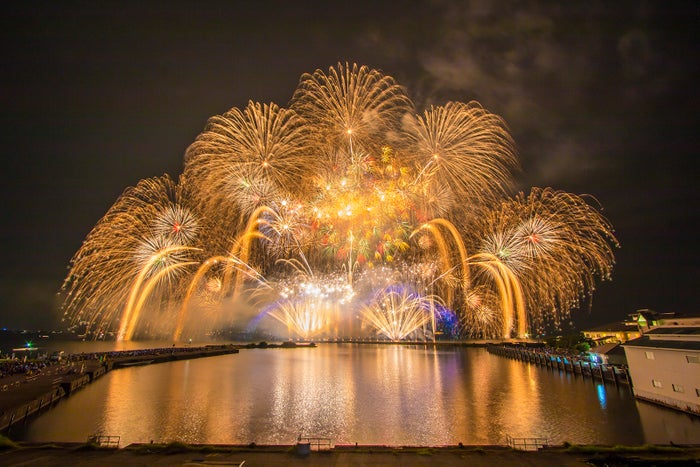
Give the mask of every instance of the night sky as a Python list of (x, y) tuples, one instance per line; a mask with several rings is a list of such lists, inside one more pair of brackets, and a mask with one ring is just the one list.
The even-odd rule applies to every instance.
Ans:
[(301, 74), (347, 62), (378, 68), (404, 85), (420, 112), (429, 104), (475, 100), (507, 121), (518, 146), (522, 169), (516, 189), (527, 192), (535, 185), (595, 196), (621, 242), (612, 282), (599, 282), (591, 307), (573, 314), (577, 328), (619, 320), (640, 308), (687, 313), (700, 312), (698, 296), (698, 145), (700, 4), (695, 1), (631, 1), (519, 2), (437, 0), (424, 2), (245, 2), (179, 1), (61, 2), (13, 1), (0, 16), (2, 176), (0, 328), (56, 328), (60, 311), (57, 297), (71, 258), (87, 234), (125, 189), (143, 179), (168, 173), (175, 178), (182, 172), (184, 151), (203, 129), (209, 117), (235, 107), (244, 108), (250, 100), (287, 106)]

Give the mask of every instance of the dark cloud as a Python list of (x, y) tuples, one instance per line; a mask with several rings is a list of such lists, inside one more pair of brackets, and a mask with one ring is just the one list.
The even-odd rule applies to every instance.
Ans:
[(420, 55), (420, 63), (432, 78), (433, 93), (441, 98), (457, 95), (479, 100), (483, 105), (504, 117), (517, 137), (529, 181), (542, 185), (580, 180), (616, 165), (614, 158), (629, 157), (630, 146), (616, 130), (622, 125), (631, 125), (642, 116), (652, 113), (655, 100), (666, 98), (672, 87), (682, 84), (683, 76), (676, 76), (678, 68), (688, 69), (684, 56), (668, 57), (668, 50), (690, 46), (669, 35), (663, 22), (649, 19), (659, 13), (636, 3), (566, 3), (554, 6), (549, 2), (514, 3), (508, 2), (468, 2), (467, 8), (456, 4), (445, 10), (441, 40), (427, 45)]

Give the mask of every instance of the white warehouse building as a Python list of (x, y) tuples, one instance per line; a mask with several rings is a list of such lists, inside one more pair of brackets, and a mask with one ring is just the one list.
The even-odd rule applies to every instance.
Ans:
[(643, 336), (622, 344), (624, 348), (635, 397), (694, 414), (700, 415), (700, 326), (673, 323), (677, 325), (655, 327), (645, 332)]

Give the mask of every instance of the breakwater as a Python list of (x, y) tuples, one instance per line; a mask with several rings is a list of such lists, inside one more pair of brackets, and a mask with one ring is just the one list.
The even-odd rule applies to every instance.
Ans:
[[(399, 341), (377, 338), (345, 338), (343, 339), (329, 339), (321, 341), (322, 343), (341, 344), (356, 344), (377, 345), (400, 346), (415, 346), (441, 348), (472, 347), (487, 347), (491, 345), (506, 345), (514, 340), (496, 339), (480, 339), (458, 340), (397, 340)], [(518, 339), (517, 342), (526, 345), (538, 342), (533, 339)]]
[(47, 366), (39, 372), (30, 375), (20, 374), (2, 378), (0, 382), (0, 432), (7, 432), (13, 425), (26, 421), (29, 417), (50, 407), (114, 369), (138, 365), (144, 365), (237, 353), (242, 346), (234, 345), (207, 345), (202, 347), (180, 347), (74, 354), (64, 357), (62, 362)]
[(567, 372), (585, 377), (615, 384), (624, 385), (631, 387), (631, 382), (626, 368), (619, 366), (591, 362), (576, 356), (554, 353), (548, 351), (520, 346), (498, 345), (489, 345), (486, 350), (492, 354), (529, 363), (559, 371)]

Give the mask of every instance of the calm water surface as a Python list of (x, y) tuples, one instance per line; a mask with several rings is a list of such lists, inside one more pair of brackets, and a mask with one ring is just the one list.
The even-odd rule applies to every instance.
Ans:
[(238, 354), (114, 370), (63, 401), (22, 428), (13, 428), (12, 438), (30, 441), (83, 441), (91, 434), (121, 435), (121, 443), (177, 440), (190, 443), (222, 443), (293, 444), (299, 435), (331, 438), (334, 444), (435, 445), (454, 444), (504, 444), (506, 435), (517, 437), (547, 437), (552, 444), (563, 442), (617, 444), (666, 443), (697, 443), (700, 438), (700, 418), (635, 400), (627, 387), (604, 384), (492, 355), (482, 348), (459, 348), (439, 349), (391, 345), (321, 344), (315, 348), (279, 349), (244, 349)]

